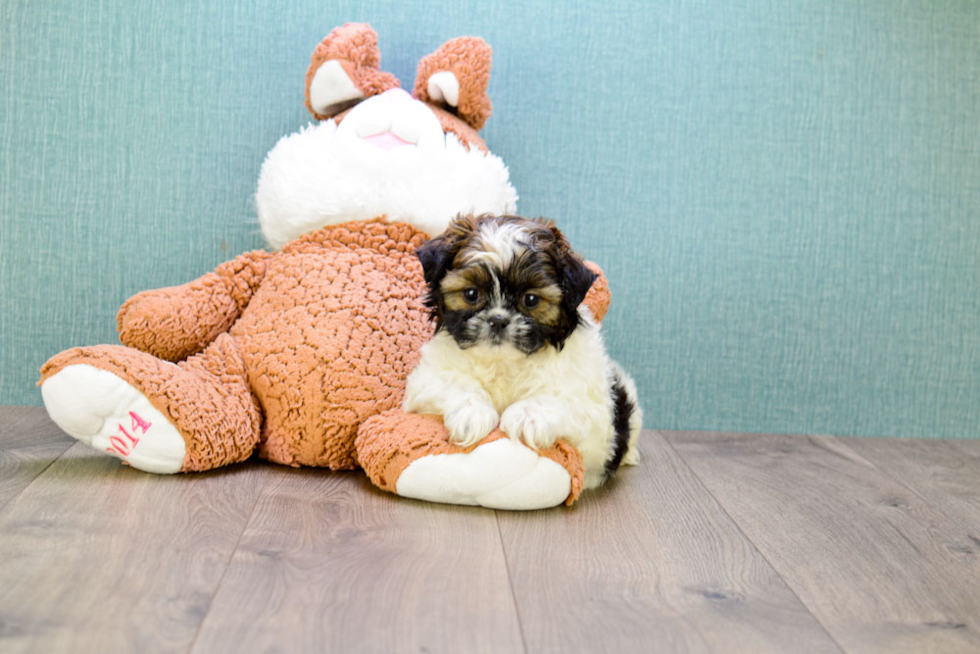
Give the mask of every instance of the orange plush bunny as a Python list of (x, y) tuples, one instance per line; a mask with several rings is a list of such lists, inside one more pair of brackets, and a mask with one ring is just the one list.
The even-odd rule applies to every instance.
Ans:
[[(67, 350), (51, 358), (41, 369), (41, 392), (52, 419), (70, 435), (139, 469), (155, 473), (202, 471), (243, 461), (254, 453), (276, 463), (341, 470), (360, 466), (381, 489), (428, 500), (518, 509), (541, 508), (575, 500), (582, 487), (581, 456), (565, 442), (538, 453), (496, 432), (467, 450), (450, 443), (440, 419), (400, 412), (406, 379), (432, 329), (422, 302), (425, 284), (414, 250), (428, 238), (439, 234), (458, 213), (513, 213), (517, 198), (502, 160), (489, 152), (477, 132), (491, 114), (487, 90), (492, 51), (480, 38), (454, 38), (420, 62), (414, 90), (410, 96), (391, 74), (381, 71), (376, 32), (365, 24), (347, 24), (332, 31), (315, 49), (306, 78), (306, 105), (319, 122), (280, 140), (263, 163), (256, 198), (262, 231), (274, 250), (245, 253), (186, 285), (138, 293), (123, 305), (117, 319), (122, 346), (101, 345)], [(602, 277), (585, 302), (600, 319), (608, 306), (608, 290)]]

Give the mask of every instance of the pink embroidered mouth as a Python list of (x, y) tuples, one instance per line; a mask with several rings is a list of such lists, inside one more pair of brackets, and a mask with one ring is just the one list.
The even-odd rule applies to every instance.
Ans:
[(385, 132), (374, 135), (363, 137), (363, 140), (381, 148), (386, 150), (390, 150), (395, 148), (414, 144), (403, 139), (390, 132)]

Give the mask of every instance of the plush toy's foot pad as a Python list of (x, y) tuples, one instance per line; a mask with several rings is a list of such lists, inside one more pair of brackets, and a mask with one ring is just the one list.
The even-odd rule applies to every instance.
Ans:
[(471, 452), (425, 456), (409, 464), (403, 471), (396, 484), (397, 493), (402, 496), (429, 501), (504, 509), (525, 510), (553, 507), (564, 502), (571, 492), (571, 477), (563, 467), (550, 459), (542, 457), (524, 445), (509, 438), (503, 438), (476, 447)]
[(395, 410), (371, 418), (361, 428), (356, 441), (358, 461), (379, 488), (407, 497), (444, 503), (482, 506), (495, 509), (524, 510), (541, 509), (574, 502), (582, 490), (584, 473), (581, 457), (575, 449), (560, 441), (554, 447), (537, 452), (497, 430), (477, 445), (463, 448), (451, 443), (440, 418), (403, 413)]
[(51, 418), (66, 433), (94, 448), (120, 458), (133, 467), (148, 472), (162, 474), (176, 473), (181, 470), (186, 452), (185, 441), (178, 431), (163, 414), (155, 408), (146, 396), (111, 372), (85, 364), (68, 365), (42, 382), (41, 390), (44, 403)]

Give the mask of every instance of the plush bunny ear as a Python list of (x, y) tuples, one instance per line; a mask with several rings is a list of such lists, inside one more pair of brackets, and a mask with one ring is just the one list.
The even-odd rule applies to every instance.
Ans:
[(399, 82), (393, 75), (379, 70), (380, 54), (377, 44), (377, 34), (368, 24), (348, 23), (332, 30), (314, 50), (306, 76), (306, 107), (317, 119), (324, 120), (344, 111), (361, 100), (399, 86)]
[(442, 106), (455, 113), (478, 131), (490, 116), (492, 106), (486, 92), (490, 75), (492, 50), (482, 39), (475, 37), (459, 37), (448, 41), (437, 50), (420, 61), (413, 94), (422, 101)]

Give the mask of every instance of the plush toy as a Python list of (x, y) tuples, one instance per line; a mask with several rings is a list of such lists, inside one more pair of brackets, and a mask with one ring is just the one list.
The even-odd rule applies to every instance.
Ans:
[[(348, 24), (333, 30), (315, 49), (306, 78), (306, 105), (319, 122), (280, 140), (262, 166), (255, 200), (263, 233), (274, 250), (247, 252), (188, 284), (140, 293), (126, 301), (117, 316), (121, 345), (74, 348), (53, 356), (41, 369), (41, 393), (50, 416), (69, 435), (138, 469), (154, 473), (205, 471), (245, 460), (254, 453), (276, 463), (343, 470), (361, 466), (380, 489), (433, 501), (516, 509), (541, 508), (574, 501), (583, 487), (581, 456), (565, 442), (538, 453), (496, 431), (466, 450), (450, 443), (440, 419), (401, 412), (406, 378), (433, 329), (422, 303), (425, 286), (415, 249), (461, 213), (513, 213), (517, 197), (502, 161), (490, 152), (477, 133), (492, 110), (487, 93), (492, 51), (480, 38), (453, 38), (420, 62), (412, 96), (400, 89), (398, 80), (381, 69), (376, 33), (365, 24)], [(585, 302), (598, 318), (606, 312), (609, 290), (601, 276)]]

